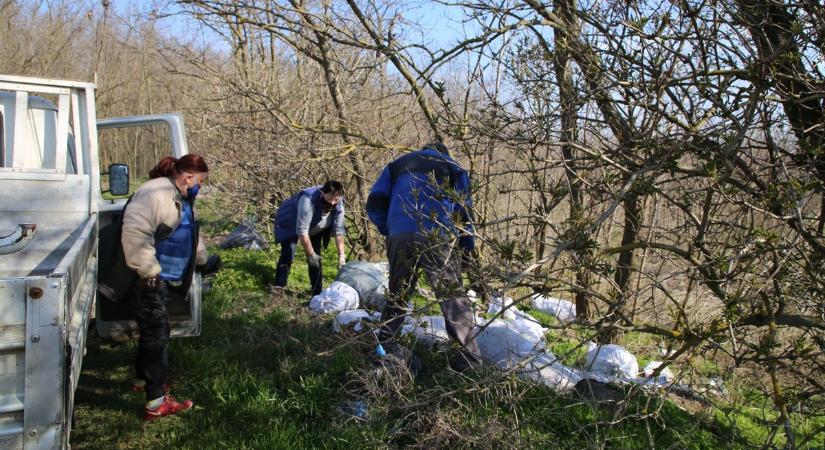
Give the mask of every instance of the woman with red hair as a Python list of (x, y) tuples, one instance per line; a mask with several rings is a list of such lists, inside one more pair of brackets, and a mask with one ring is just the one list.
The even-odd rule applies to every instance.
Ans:
[(135, 288), (134, 312), (140, 333), (136, 362), (136, 372), (140, 383), (135, 384), (136, 391), (143, 387), (147, 399), (144, 420), (150, 420), (177, 413), (191, 408), (193, 403), (189, 400), (179, 402), (168, 393), (168, 344), (170, 336), (169, 316), (166, 309), (172, 289), (186, 295), (196, 266), (206, 266), (207, 252), (200, 236), (194, 208), (194, 201), (208, 174), (207, 164), (200, 155), (188, 154), (178, 159), (171, 157), (164, 158), (150, 172), (150, 180), (137, 189), (124, 212), (121, 238), (127, 266), (138, 274), (138, 281)]

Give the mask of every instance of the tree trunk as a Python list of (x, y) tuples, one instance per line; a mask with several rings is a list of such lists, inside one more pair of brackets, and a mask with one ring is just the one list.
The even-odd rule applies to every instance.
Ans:
[[(347, 133), (343, 132), (348, 120), (347, 110), (339, 85), (337, 72), (333, 68), (333, 61), (328, 37), (324, 32), (320, 31), (309, 14), (304, 14), (304, 20), (311, 25), (317, 40), (317, 44), (320, 54), (318, 61), (324, 72), (325, 79), (335, 110), (343, 141), (350, 146), (355, 144)], [(362, 176), (364, 172), (363, 164), (357, 151), (352, 150), (348, 156), (355, 176), (356, 194), (353, 204), (361, 205), (366, 204), (368, 193), (367, 187)], [(367, 214), (360, 214), (361, 232), (358, 238), (358, 242), (370, 258), (374, 256), (375, 252), (373, 241), (373, 234)]]
[(737, 0), (741, 14), (738, 16), (749, 30), (758, 50), (760, 59), (765, 63), (769, 62), (765, 76), (772, 80), (779, 95), (788, 120), (807, 158), (820, 181), (825, 183), (825, 155), (822, 150), (825, 143), (825, 105), (822, 98), (821, 89), (808, 74), (802, 62), (802, 55), (793, 30), (794, 18), (785, 4), (774, 0)]
[[(567, 28), (556, 26), (554, 30), (555, 51), (554, 68), (559, 89), (559, 100), (561, 108), (561, 149), (565, 164), (565, 173), (568, 183), (570, 207), (569, 213), (570, 223), (575, 225), (583, 216), (583, 200), (575, 153), (573, 144), (577, 139), (578, 131), (577, 127), (578, 99), (574, 82), (568, 45), (569, 36)], [(586, 250), (577, 248), (574, 252), (574, 264), (576, 264), (576, 287), (574, 288), (577, 317), (577, 321), (588, 322), (591, 317), (588, 288), (590, 281), (590, 275), (586, 265)], [(566, 20), (575, 20), (569, 14), (574, 6), (570, 0), (555, 0), (554, 8), (564, 14)]]
[[(635, 250), (629, 247), (619, 253), (614, 280), (615, 286), (615, 296), (606, 316), (608, 326), (600, 333), (598, 340), (602, 343), (618, 343), (621, 339), (621, 334), (616, 328), (609, 326), (625, 320), (625, 311), (631, 275), (634, 270)], [(637, 195), (631, 192), (623, 202), (624, 216), (624, 227), (621, 245), (626, 246), (637, 241), (641, 223), (641, 198)]]

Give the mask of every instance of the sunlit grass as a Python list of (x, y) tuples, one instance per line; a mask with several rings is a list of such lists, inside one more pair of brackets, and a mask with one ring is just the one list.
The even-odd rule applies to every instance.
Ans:
[[(269, 291), (280, 246), (274, 245), (267, 251), (219, 250), (225, 265), (203, 298), (203, 331), (201, 337), (173, 340), (170, 346), (171, 380), (175, 396), (194, 399), (195, 409), (182, 415), (148, 423), (141, 422), (142, 394), (129, 392), (136, 343), (117, 344), (91, 336), (77, 395), (76, 417), (71, 446), (75, 449), (225, 448), (240, 449), (319, 448), (390, 448), (431, 442), (433, 447), (517, 448), (736, 448), (765, 436), (743, 409), (729, 414), (691, 414), (662, 399), (634, 394), (620, 412), (624, 420), (615, 420), (617, 409), (595, 406), (574, 396), (561, 396), (552, 391), (488, 369), (465, 377), (448, 370), (443, 350), (415, 347), (426, 367), (402, 399), (388, 393), (377, 398), (363, 397), (357, 375), (374, 367), (370, 337), (363, 336), (345, 340), (330, 333), (330, 318), (308, 313), (309, 285), (304, 254), (299, 250), (288, 281), (293, 293), (275, 297)], [(557, 326), (548, 333), (548, 346), (569, 365), (583, 358), (584, 349), (565, 337), (574, 327), (563, 333), (551, 317), (537, 313), (536, 317), (546, 326)], [(342, 401), (362, 399), (373, 412), (365, 423), (346, 419), (338, 409)], [(335, 278), (337, 256), (332, 244), (324, 254), (325, 286)], [(423, 307), (427, 301), (417, 296), (415, 303)]]

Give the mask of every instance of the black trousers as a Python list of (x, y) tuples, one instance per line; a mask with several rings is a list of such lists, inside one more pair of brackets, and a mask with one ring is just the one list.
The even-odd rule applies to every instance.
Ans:
[(153, 400), (164, 395), (163, 384), (167, 381), (168, 373), (168, 345), (170, 337), (170, 323), (166, 307), (169, 301), (169, 292), (166, 282), (160, 282), (158, 291), (152, 292), (144, 291), (138, 286), (133, 307), (135, 316), (140, 332), (136, 362), (136, 376), (146, 382), (145, 391), (147, 401)]
[[(275, 286), (285, 287), (288, 281), (288, 277), (295, 254), (298, 242), (297, 238), (281, 243), (281, 252), (276, 265)], [(312, 296), (317, 295), (322, 291), (322, 267), (318, 270), (308, 266), (308, 274), (310, 279)], [(324, 239), (324, 232), (310, 237), (311, 244), (315, 253), (320, 256), (329, 239)]]
[(379, 337), (380, 342), (388, 342), (396, 339), (399, 330), (409, 312), (407, 306), (410, 297), (416, 286), (419, 269), (423, 271), (433, 289), (445, 319), (446, 329), (449, 336), (464, 349), (475, 356), (480, 355), (473, 333), (474, 323), (473, 311), (463, 286), (460, 250), (441, 236), (426, 236), (420, 233), (399, 233), (388, 238), (387, 246), (390, 271), (387, 301), (382, 314), (383, 323)]

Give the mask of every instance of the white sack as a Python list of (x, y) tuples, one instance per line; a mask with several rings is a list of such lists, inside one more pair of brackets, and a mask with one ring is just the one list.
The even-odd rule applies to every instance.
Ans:
[[(513, 301), (511, 297), (492, 296), (488, 309), (487, 314), (491, 315), (495, 315), (496, 318), (507, 319), (512, 320), (516, 318), (515, 311), (516, 308), (512, 306)], [(503, 309), (504, 311), (500, 316), (499, 314)], [(506, 310), (503, 308), (507, 307)]]
[(544, 340), (534, 334), (520, 332), (512, 322), (499, 319), (494, 319), (484, 326), (480, 327), (475, 339), (478, 344), (483, 359), (504, 369), (509, 369), (523, 359), (542, 351), (544, 347)]
[[(591, 344), (588, 349), (585, 362), (585, 369), (591, 372), (591, 374), (609, 377), (616, 377), (628, 379), (634, 379), (638, 376), (639, 370), (637, 359), (634, 355), (621, 346), (613, 344), (601, 345)], [(598, 378), (588, 377), (595, 379), (602, 380)]]
[(566, 366), (559, 361), (551, 351), (547, 350), (536, 355), (535, 358), (528, 358), (519, 372), (522, 377), (527, 379), (550, 387), (559, 392), (565, 392), (574, 389), (576, 384), (583, 379), (577, 370)]
[(345, 328), (352, 326), (353, 331), (358, 332), (363, 331), (363, 326), (362, 321), (373, 322), (373, 323), (381, 321), (381, 313), (379, 312), (368, 313), (367, 311), (360, 309), (341, 311), (332, 322), (332, 331), (337, 334), (341, 332)]
[(432, 345), (442, 342), (449, 342), (449, 336), (446, 331), (445, 320), (443, 316), (435, 316), (407, 317), (401, 329), (401, 333), (406, 335), (411, 333), (415, 335), (416, 340), (427, 344)]
[(550, 351), (545, 349), (544, 328), (528, 314), (517, 311), (515, 320), (511, 321), (498, 319), (491, 320), (486, 327), (482, 325), (476, 339), (483, 359), (505, 370), (513, 369), (522, 377), (537, 383), (543, 384), (561, 392), (573, 389), (581, 378), (576, 370), (565, 366)]
[[(530, 381), (546, 385), (560, 392), (571, 390), (582, 379), (576, 370), (565, 366), (549, 351), (545, 350), (544, 329), (530, 315), (520, 312), (514, 312), (515, 320), (510, 321), (498, 319), (489, 321), (477, 320), (477, 333), (476, 340), (484, 361), (505, 370), (513, 369), (522, 377)], [(413, 333), (418, 340), (432, 344), (449, 341), (443, 315), (408, 318), (402, 329), (402, 333), (407, 334)]]
[(576, 311), (575, 304), (568, 301), (556, 298), (543, 296), (539, 294), (536, 294), (532, 297), (531, 302), (532, 308), (551, 315), (563, 322), (567, 322), (575, 320), (576, 316)]
[[(669, 384), (674, 380), (674, 376), (672, 372), (669, 367), (665, 367), (659, 374), (655, 379), (651, 379), (651, 382), (658, 384)], [(646, 365), (642, 371), (645, 378), (651, 378), (655, 370), (659, 368), (663, 363), (660, 361), (651, 361)]]
[(330, 286), (326, 288), (319, 294), (313, 297), (310, 301), (309, 308), (314, 312), (323, 314), (357, 309), (359, 305), (359, 297), (357, 291), (353, 288), (343, 283), (335, 281)]
[(513, 308), (514, 319), (509, 321), (510, 326), (516, 331), (520, 333), (532, 341), (537, 343), (538, 348), (543, 349), (545, 343), (544, 338), (547, 330), (533, 317), (529, 314)]

